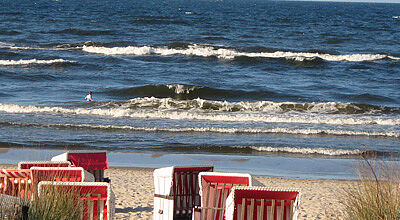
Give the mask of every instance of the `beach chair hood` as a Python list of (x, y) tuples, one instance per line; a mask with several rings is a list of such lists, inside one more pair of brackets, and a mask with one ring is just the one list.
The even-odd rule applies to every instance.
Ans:
[(109, 168), (107, 158), (106, 152), (92, 152), (88, 151), (90, 152), (67, 152), (56, 156), (51, 159), (51, 161), (70, 161), (74, 166), (78, 167), (82, 167), (86, 170), (104, 170)]
[[(235, 205), (242, 204), (243, 199), (247, 198), (255, 201), (263, 199), (272, 203), (272, 200), (283, 201), (291, 201), (293, 205), (291, 210), (287, 210), (289, 214), (283, 214), (282, 205), (281, 203), (279, 209), (281, 210), (280, 219), (283, 219), (283, 216), (286, 216), (285, 220), (288, 219), (292, 219), (296, 220), (298, 215), (299, 210), (300, 198), (300, 191), (295, 189), (290, 189), (274, 188), (266, 187), (244, 186), (236, 186), (232, 188), (231, 192), (228, 197), (226, 203), (226, 220), (234, 220), (239, 219), (239, 213), (246, 209), (241, 206), (241, 210)], [(263, 214), (260, 214), (261, 210), (261, 206), (253, 205), (257, 207), (254, 208), (257, 218), (253, 218), (248, 216), (244, 219), (257, 219), (255, 220), (274, 219), (267, 217), (267, 210), (263, 208)], [(271, 207), (269, 211), (271, 215)], [(243, 217), (244, 213), (240, 213)], [(277, 217), (277, 214), (274, 215)], [(248, 215), (250, 214), (246, 213)]]

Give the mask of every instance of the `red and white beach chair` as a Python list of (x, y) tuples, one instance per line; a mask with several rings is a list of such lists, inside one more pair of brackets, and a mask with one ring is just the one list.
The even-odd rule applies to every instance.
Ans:
[(67, 182), (84, 182), (82, 181), (90, 182), (94, 182), (94, 178), (92, 174), (86, 171), (81, 167), (31, 167), (30, 169), (32, 174), (33, 186), (34, 191), (36, 194), (38, 185), (42, 181), (47, 181), (60, 182), (58, 181)]
[(200, 220), (220, 220), (224, 219), (224, 216), (226, 200), (231, 190), (235, 186), (252, 186), (252, 179), (250, 174), (234, 173), (207, 172), (203, 172), (199, 174), (200, 191), (201, 199), (201, 206), (194, 209), (193, 219)]
[(154, 207), (153, 220), (192, 219), (192, 211), (194, 207), (200, 205), (200, 196), (199, 191), (198, 176), (200, 172), (209, 171), (213, 171), (214, 166), (210, 165), (201, 165), (197, 166), (174, 166), (156, 169), (154, 172), (154, 185), (155, 189), (154, 202)]
[(68, 161), (22, 161), (18, 163), (18, 169), (29, 169), (32, 167), (70, 167), (71, 165), (72, 164)]
[(75, 182), (94, 182), (94, 176), (90, 173), (86, 171), (81, 167), (31, 167), (32, 174), (32, 178), (35, 184), (37, 184), (41, 181), (54, 181)]
[(298, 190), (278, 189), (263, 187), (245, 187), (234, 187), (231, 191), (226, 203), (226, 220), (288, 220), (297, 219), (299, 209), (300, 197), (300, 193)]
[(83, 201), (81, 209), (83, 213), (82, 219), (95, 220), (109, 220), (113, 219), (115, 209), (114, 206), (115, 199), (109, 183), (99, 182), (63, 182), (41, 181), (39, 184), (39, 197), (41, 196), (41, 192), (47, 187), (54, 187), (57, 189), (63, 189), (71, 192), (78, 193)]
[(87, 171), (93, 174), (96, 182), (101, 182), (106, 181), (104, 177), (104, 170), (109, 168), (107, 158), (106, 152), (81, 151), (76, 151), (78, 152), (67, 152), (59, 155), (52, 158), (51, 161), (70, 161), (74, 167), (82, 167)]
[(21, 198), (29, 199), (32, 198), (33, 190), (33, 188), (31, 170), (27, 169), (1, 169), (0, 171), (0, 175), (1, 175), (0, 179), (2, 179), (2, 188), (1, 186), (2, 192), (0, 193), (13, 196)]

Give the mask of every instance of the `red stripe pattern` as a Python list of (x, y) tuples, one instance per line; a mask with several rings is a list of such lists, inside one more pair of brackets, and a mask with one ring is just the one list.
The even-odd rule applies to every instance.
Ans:
[(31, 170), (27, 169), (0, 169), (0, 174), (2, 174), (9, 178), (27, 178), (31, 179)]

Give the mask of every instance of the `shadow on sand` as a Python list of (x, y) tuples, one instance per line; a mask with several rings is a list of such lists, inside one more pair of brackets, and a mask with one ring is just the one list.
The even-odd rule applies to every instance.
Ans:
[(134, 208), (130, 207), (124, 208), (117, 208), (115, 209), (115, 213), (122, 213), (139, 212), (144, 212), (142, 211), (148, 212), (152, 212), (153, 210), (153, 208), (151, 207), (142, 207), (141, 206)]

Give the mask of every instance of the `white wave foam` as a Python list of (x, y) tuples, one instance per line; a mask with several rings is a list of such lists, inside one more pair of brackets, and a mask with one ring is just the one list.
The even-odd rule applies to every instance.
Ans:
[(307, 155), (312, 154), (316, 154), (334, 156), (358, 155), (359, 155), (364, 152), (358, 149), (351, 150), (345, 149), (339, 149), (319, 148), (306, 148), (286, 147), (276, 147), (256, 146), (252, 146), (251, 148), (258, 151), (267, 152), (279, 152), (290, 153), (305, 154)]
[(193, 44), (195, 45), (190, 45), (186, 48), (180, 49), (144, 46), (140, 47), (131, 46), (125, 47), (115, 47), (109, 48), (105, 47), (83, 46), (82, 50), (91, 53), (96, 53), (108, 55), (137, 55), (137, 56), (153, 54), (164, 56), (179, 55), (209, 57), (214, 56), (223, 59), (232, 59), (241, 56), (266, 58), (286, 58), (284, 59), (299, 61), (310, 60), (318, 58), (329, 61), (340, 61), (357, 62), (381, 60), (387, 58), (396, 60), (400, 58), (381, 54), (360, 54), (336, 55), (316, 53), (298, 52), (282, 52), (284, 51), (268, 52), (252, 53), (240, 52), (232, 49), (218, 48), (207, 45), (201, 45)]
[(188, 94), (192, 91), (200, 87), (192, 86), (185, 85), (179, 84), (170, 84), (165, 86), (169, 87), (167, 88), (174, 90), (176, 94)]
[[(110, 117), (122, 117), (145, 118), (181, 120), (199, 120), (243, 122), (247, 121), (277, 123), (293, 123), (316, 124), (350, 125), (368, 125), (372, 124), (381, 125), (400, 125), (400, 118), (384, 118), (376, 116), (350, 117), (352, 116), (334, 115), (308, 114), (277, 114), (255, 113), (248, 113), (212, 112), (193, 110), (187, 110), (183, 111), (179, 110), (163, 110), (145, 109), (145, 104), (139, 109), (132, 109), (128, 107), (121, 106), (110, 108), (96, 108), (92, 109), (82, 108), (69, 109), (60, 107), (44, 107), (27, 105), (27, 106), (11, 104), (0, 104), (0, 111), (11, 113), (42, 113), (65, 114), (94, 115)], [(398, 133), (393, 133), (387, 132), (384, 136), (398, 136)], [(379, 134), (368, 134), (366, 133), (362, 135), (381, 135)]]
[(9, 48), (14, 46), (15, 45), (10, 43), (4, 42), (0, 42), (0, 48)]
[[(4, 46), (3, 48), (7, 48), (13, 50), (47, 50), (56, 51), (65, 50), (69, 50), (72, 48), (58, 48), (42, 47), (36, 47), (22, 46), (6, 45), (8, 46)], [(1, 48), (1, 44), (0, 46)]]
[(30, 60), (0, 60), (0, 65), (23, 65), (40, 64), (46, 64), (63, 63), (74, 63), (77, 61), (71, 61), (62, 59), (46, 60), (28, 59)]
[(126, 47), (118, 47), (108, 48), (104, 47), (86, 46), (84, 45), (82, 49), (83, 51), (91, 53), (96, 53), (110, 55), (139, 55), (137, 56), (143, 55), (147, 55), (151, 53), (152, 49), (152, 48), (147, 46), (139, 47), (130, 46)]
[(389, 56), (387, 57), (393, 60), (400, 60), (400, 57)]
[(317, 129), (300, 129), (282, 128), (260, 129), (232, 128), (208, 127), (190, 127), (174, 128), (152, 127), (139, 127), (129, 126), (107, 125), (79, 124), (45, 124), (47, 125), (35, 124), (10, 123), (8, 124), (27, 126), (36, 126), (59, 127), (72, 127), (76, 128), (99, 129), (111, 129), (126, 130), (135, 131), (158, 132), (171, 132), (175, 133), (188, 132), (198, 132), (227, 133), (232, 134), (237, 133), (260, 134), (276, 133), (277, 134), (287, 134), (310, 135), (315, 135), (322, 134), (326, 135), (345, 136), (377, 136), (396, 137), (400, 137), (400, 133), (390, 132), (371, 132), (359, 131), (337, 130), (323, 129), (325, 130)]

